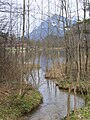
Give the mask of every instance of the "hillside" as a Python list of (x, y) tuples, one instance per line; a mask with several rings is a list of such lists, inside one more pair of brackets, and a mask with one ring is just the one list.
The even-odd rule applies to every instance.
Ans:
[[(62, 17), (56, 14), (54, 15), (45, 21), (44, 21), (39, 25), (41, 26), (39, 26), (30, 33), (30, 39), (39, 40), (37, 39), (41, 40), (48, 36), (49, 35), (51, 35), (58, 36), (56, 35), (61, 36), (65, 35), (64, 34), (63, 30), (63, 26)], [(50, 26), (49, 30), (50, 32), (48, 35), (48, 25)], [(49, 22), (50, 20), (50, 24), (48, 24), (48, 20)], [(59, 25), (59, 30), (58, 28)], [(65, 21), (65, 18), (64, 19)]]

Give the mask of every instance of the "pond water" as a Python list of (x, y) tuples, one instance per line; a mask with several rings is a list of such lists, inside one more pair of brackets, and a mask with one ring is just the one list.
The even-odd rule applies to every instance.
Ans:
[[(69, 96), (68, 92), (67, 92), (60, 90), (59, 89), (55, 84), (54, 82), (50, 80), (46, 80), (44, 77), (45, 73), (41, 68), (38, 72), (36, 70), (36, 72), (34, 71), (36, 75), (34, 76), (37, 76), (36, 79), (39, 89), (39, 91), (42, 93), (43, 97), (43, 102), (37, 110), (30, 115), (28, 116), (28, 120), (61, 120), (62, 117), (63, 119), (64, 115), (65, 117), (68, 111), (68, 94)], [(84, 101), (81, 97), (77, 96), (76, 97), (76, 102), (74, 98), (75, 98), (73, 94), (70, 94), (70, 110), (73, 110), (74, 108), (74, 103), (76, 103), (76, 108), (79, 108), (83, 106), (84, 105)], [(39, 75), (38, 73), (39, 71)], [(30, 79), (31, 81), (31, 78)]]

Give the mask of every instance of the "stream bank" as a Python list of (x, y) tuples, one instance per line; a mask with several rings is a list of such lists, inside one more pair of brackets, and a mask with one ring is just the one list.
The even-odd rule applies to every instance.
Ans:
[[(90, 84), (89, 84), (86, 82), (82, 83), (84, 82), (80, 82), (78, 86), (76, 86), (76, 90), (77, 94), (79, 94), (83, 96), (85, 100), (85, 106), (81, 108), (74, 110), (76, 111), (71, 111), (70, 114), (69, 119), (68, 119), (68, 115), (61, 120), (89, 120), (90, 120)], [(58, 85), (60, 89), (64, 89), (64, 87), (66, 91), (67, 90), (70, 88), (68, 86), (71, 84), (67, 83), (69, 84), (64, 84), (63, 86), (59, 83), (60, 84), (56, 84)], [(74, 89), (71, 90), (74, 91)], [(82, 85), (83, 83), (83, 87)]]
[[(56, 86), (55, 82), (49, 79), (50, 80), (46, 80), (45, 77), (45, 73), (47, 73), (42, 69), (43, 68), (39, 69), (39, 71), (33, 71), (37, 73), (36, 74), (34, 73), (36, 77), (37, 85), (39, 81), (39, 90), (40, 92), (43, 96), (43, 102), (37, 110), (31, 114), (29, 115), (28, 116), (26, 120), (60, 120), (67, 115), (68, 109), (67, 110), (68, 106), (67, 108), (68, 95), (69, 95), (67, 91), (60, 90), (58, 87), (59, 86)], [(76, 107), (77, 109), (83, 107), (85, 103), (83, 98), (77, 95), (76, 98)], [(71, 93), (70, 96), (70, 110), (74, 110), (74, 94)], [(31, 81), (30, 75), (29, 77), (29, 81)]]
[(73, 83), (67, 80), (65, 81), (58, 81), (57, 79), (56, 84), (59, 88), (61, 91), (61, 89), (64, 90), (69, 91), (70, 85), (71, 87), (71, 92), (74, 92), (74, 86), (76, 86), (76, 94), (78, 94), (82, 96), (83, 98), (84, 96), (85, 102), (85, 106), (81, 108), (74, 110), (76, 111), (71, 111), (70, 114), (69, 119), (68, 118), (67, 116), (62, 119), (62, 120), (90, 120), (90, 85), (89, 81), (80, 81), (77, 86), (77, 83), (74, 81)]
[(64, 67), (66, 66), (62, 65), (55, 65), (57, 64), (53, 65), (56, 67), (52, 67), (46, 72), (45, 77), (46, 79), (50, 79), (55, 82), (56, 86), (59, 86), (57, 87), (61, 90), (64, 90), (69, 92), (69, 89), (71, 93), (72, 91), (75, 95), (79, 95), (78, 94), (83, 97), (83, 98), (85, 101), (85, 106), (81, 108), (74, 110), (76, 111), (70, 110), (69, 113), (69, 117), (68, 119), (68, 114), (62, 120), (90, 120), (90, 73), (88, 69), (88, 73), (85, 77), (84, 74), (84, 72), (82, 75), (79, 81), (78, 80), (78, 84), (77, 85), (76, 75), (77, 77), (76, 69), (73, 69), (72, 74), (71, 76), (70, 72), (70, 70), (66, 76), (65, 72), (65, 68)]
[[(40, 92), (34, 87), (29, 83), (28, 85), (24, 79), (25, 74), (26, 75), (30, 68), (31, 69), (33, 66), (33, 69), (36, 69), (40, 66), (38, 65), (34, 65), (30, 64), (28, 65), (25, 63), (22, 68), (21, 64), (17, 64), (17, 66), (12, 63), (11, 69), (9, 69), (10, 67), (10, 65), (7, 72), (9, 73), (6, 74), (4, 73), (5, 80), (0, 79), (1, 80), (3, 80), (0, 83), (0, 120), (18, 120), (19, 118), (20, 117), (28, 113), (32, 113), (30, 112), (32, 111), (38, 107), (42, 102), (42, 98), (43, 98)], [(21, 83), (20, 79), (21, 81), (21, 68), (23, 73), (23, 78), (22, 83)], [(21, 93), (20, 91), (21, 89)], [(22, 120), (22, 118), (20, 119)]]
[(16, 89), (14, 92), (16, 93), (9, 96), (6, 96), (4, 101), (4, 95), (3, 98), (4, 102), (3, 100), (0, 104), (0, 120), (19, 120), (17, 119), (23, 120), (24, 118), (23, 114), (24, 115), (31, 112), (32, 111), (37, 108), (40, 104), (41, 102), (42, 104), (42, 97), (41, 93), (36, 90), (35, 88), (31, 89), (31, 86), (29, 91), (28, 89), (24, 96), (16, 94), (17, 93)]

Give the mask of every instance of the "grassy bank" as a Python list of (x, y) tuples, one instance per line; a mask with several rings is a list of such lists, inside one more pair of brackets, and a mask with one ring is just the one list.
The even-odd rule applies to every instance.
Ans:
[[(76, 110), (76, 112), (72, 112), (70, 115), (70, 120), (90, 120), (90, 106), (84, 106), (86, 107)], [(66, 116), (64, 119), (61, 120), (68, 120)]]
[(77, 86), (76, 82), (71, 83), (73, 82), (68, 80), (64, 81), (58, 81), (57, 79), (56, 84), (60, 89), (67, 90), (69, 90), (70, 85), (71, 86), (71, 90), (73, 93), (75, 84), (76, 86), (76, 90), (77, 94), (81, 94), (85, 99), (85, 103), (86, 103), (84, 107), (79, 109), (76, 109), (76, 111), (72, 111), (70, 114), (70, 119), (67, 118), (67, 116), (63, 119), (61, 120), (90, 120), (90, 82), (88, 81), (80, 81)]
[[(1, 65), (2, 65), (2, 69), (0, 69), (1, 70), (0, 79), (0, 120), (17, 120), (22, 116), (27, 113), (29, 113), (33, 110), (38, 106), (39, 106), (42, 101), (42, 95), (34, 88), (32, 84), (25, 82), (24, 78), (25, 78), (27, 74), (30, 74), (33, 69), (35, 69), (39, 68), (39, 65), (34, 65), (25, 63), (23, 66), (17, 61), (17, 64), (16, 63), (13, 59), (9, 59), (11, 60), (6, 60), (8, 61), (4, 64), (0, 64)], [(22, 83), (21, 81), (22, 78)]]
[(84, 66), (82, 63), (82, 69), (80, 77), (77, 83), (77, 78), (78, 72), (76, 68), (75, 64), (74, 62), (71, 68), (70, 67), (70, 63), (68, 63), (67, 66), (68, 70), (67, 68), (67, 74), (65, 74), (66, 72), (65, 73), (66, 68), (65, 70), (65, 65), (63, 64), (53, 64), (53, 65), (50, 69), (46, 71), (46, 76), (45, 74), (46, 79), (50, 79), (54, 80), (54, 81), (59, 88), (60, 89), (65, 90), (69, 92), (69, 95), (72, 91), (75, 95), (78, 94), (82, 95), (85, 100), (85, 105), (84, 107), (73, 112), (70, 112), (70, 119), (68, 119), (68, 114), (63, 120), (89, 120), (90, 120), (90, 63), (88, 63), (87, 73), (86, 75), (83, 67)]
[[(73, 110), (70, 115), (70, 120), (90, 120), (90, 96), (86, 96), (88, 100), (87, 99), (86, 105), (82, 108), (78, 109), (74, 112)], [(61, 120), (68, 120), (67, 115), (66, 117)]]
[(42, 101), (42, 96), (39, 92), (34, 89), (33, 90), (29, 90), (23, 97), (18, 95), (15, 95), (7, 97), (7, 98), (4, 103), (0, 104), (0, 120), (16, 120), (23, 115), (26, 115), (24, 114), (29, 113), (36, 108), (37, 108)]

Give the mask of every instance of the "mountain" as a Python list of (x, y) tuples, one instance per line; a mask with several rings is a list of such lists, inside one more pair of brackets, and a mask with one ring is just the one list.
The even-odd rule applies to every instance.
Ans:
[[(64, 20), (64, 24), (66, 24), (66, 20), (65, 17), (60, 16), (56, 14), (55, 13), (52, 17), (46, 18), (48, 19), (44, 21), (39, 25), (41, 26), (39, 26), (33, 30), (30, 34), (30, 39), (39, 40), (37, 39), (41, 40), (48, 36), (49, 35), (63, 37), (64, 35), (63, 27), (63, 23), (62, 20)], [(75, 20), (72, 22), (75, 23)]]

